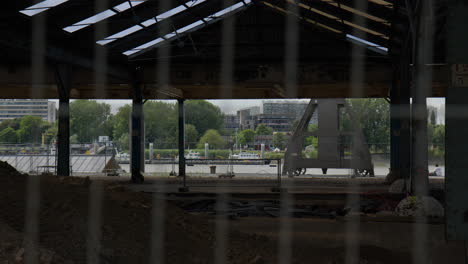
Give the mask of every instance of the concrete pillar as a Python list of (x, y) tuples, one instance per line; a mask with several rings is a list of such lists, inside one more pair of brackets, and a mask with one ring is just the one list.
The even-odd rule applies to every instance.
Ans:
[(446, 134), (445, 175), (446, 197), (446, 218), (447, 238), (455, 240), (468, 240), (468, 196), (467, 192), (468, 180), (468, 136), (468, 117), (467, 113), (468, 105), (468, 48), (468, 36), (466, 33), (466, 26), (468, 23), (468, 5), (467, 1), (448, 0), (448, 11), (447, 26), (448, 36), (446, 44), (447, 46), (447, 62), (450, 68), (452, 79), (449, 87), (447, 91), (446, 104)]
[(185, 164), (186, 166), (184, 151), (185, 153), (185, 134), (184, 130), (185, 126), (184, 100), (182, 99), (178, 99), (178, 129), (179, 133), (178, 138), (179, 160), (179, 176), (185, 176)]
[(139, 80), (138, 76), (135, 76), (133, 87), (133, 100), (131, 118), (130, 122), (131, 128), (130, 134), (131, 136), (130, 148), (131, 150), (131, 178), (134, 183), (140, 183), (144, 181), (144, 175), (143, 177), (144, 167), (144, 122), (143, 105), (143, 101), (142, 86)]
[(149, 159), (150, 163), (152, 163), (154, 152), (154, 147), (153, 143), (149, 143)]
[(261, 158), (263, 159), (264, 158), (265, 150), (265, 144), (261, 144)]
[(57, 147), (57, 176), (70, 176), (70, 124), (69, 99), (69, 95), (71, 83), (71, 75), (70, 68), (65, 65), (59, 65), (56, 69), (56, 79), (59, 96), (58, 124)]
[(205, 143), (204, 147), (205, 145), (205, 151), (204, 149), (205, 153), (204, 155), (205, 159), (208, 159), (209, 157), (209, 143)]

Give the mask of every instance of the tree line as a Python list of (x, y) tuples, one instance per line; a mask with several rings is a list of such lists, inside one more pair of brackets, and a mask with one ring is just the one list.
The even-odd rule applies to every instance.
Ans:
[[(266, 135), (272, 135), (273, 145), (282, 149), (286, 147), (287, 137), (284, 133), (274, 132), (272, 128), (260, 123), (255, 130), (248, 129), (240, 131), (237, 135), (232, 135), (223, 129), (223, 115), (220, 108), (204, 100), (188, 100), (185, 104), (185, 141), (188, 148), (203, 148), (205, 142), (209, 143), (212, 148), (224, 148), (228, 142), (221, 135), (230, 135), (233, 142), (237, 142), (241, 146), (252, 145), (255, 140), (255, 136)], [(70, 103), (70, 131), (72, 143), (90, 143), (96, 141), (99, 136), (107, 136), (123, 148), (128, 150), (131, 107), (130, 103), (120, 107), (116, 113), (112, 113), (111, 106), (107, 103), (90, 100), (75, 100)], [(390, 109), (387, 101), (383, 99), (348, 99), (348, 103), (354, 115), (341, 114), (340, 126), (342, 131), (351, 131), (355, 123), (359, 124), (370, 147), (375, 151), (387, 152), (390, 141)], [(145, 141), (155, 143), (155, 148), (169, 149), (176, 148), (178, 135), (178, 111), (177, 104), (161, 101), (148, 101), (143, 105), (145, 124)], [(19, 119), (6, 120), (0, 123), (0, 143), (49, 143), (57, 135), (57, 124), (44, 121), (39, 117), (31, 116), (26, 116)], [(445, 126), (437, 123), (437, 111), (430, 107), (428, 111), (428, 142), (435, 151), (442, 149), (444, 142)], [(309, 128), (316, 131), (316, 125)], [(312, 143), (312, 138), (305, 143)]]
[[(129, 132), (132, 108), (130, 104), (120, 107), (116, 113), (112, 113), (110, 104), (93, 100), (75, 100), (70, 103), (70, 139), (72, 143), (91, 143), (96, 141), (99, 136), (105, 136), (127, 148), (129, 143)], [(160, 101), (146, 101), (143, 106), (145, 125), (145, 141), (158, 143), (165, 148), (175, 148), (178, 136), (178, 110), (176, 104)], [(220, 108), (204, 100), (190, 100), (185, 103), (185, 116), (186, 120), (185, 131), (186, 141), (195, 147), (201, 138), (205, 137), (212, 138), (215, 134), (215, 139), (219, 141), (223, 132), (223, 115)], [(18, 119), (6, 120), (0, 123), (0, 143), (49, 143), (57, 134), (57, 124), (47, 122), (36, 116), (25, 116)]]

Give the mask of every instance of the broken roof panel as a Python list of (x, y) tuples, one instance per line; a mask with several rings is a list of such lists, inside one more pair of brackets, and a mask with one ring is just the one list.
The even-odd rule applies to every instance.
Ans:
[(204, 18), (174, 31), (144, 44), (129, 50), (122, 53), (125, 55), (130, 56), (147, 51), (158, 46), (166, 41), (169, 41), (179, 36), (184, 33), (188, 33), (194, 31), (207, 25), (215, 22), (225, 16), (241, 10), (251, 4), (253, 2), (250, 0), (244, 0), (224, 9), (223, 9)]
[(388, 48), (374, 43), (360, 38), (350, 34), (346, 34), (346, 36), (347, 40), (357, 44), (363, 45), (370, 49), (382, 54), (385, 54), (385, 56), (388, 52)]
[[(322, 28), (343, 35), (347, 41), (360, 45), (364, 45), (371, 50), (383, 54), (387, 54), (388, 50), (386, 44), (390, 38), (387, 34), (390, 30), (390, 25), (387, 20), (380, 18), (374, 14), (369, 14), (363, 10), (359, 10), (353, 7), (345, 6), (340, 2), (328, 0), (318, 0), (320, 2), (288, 0), (281, 1), (271, 0), (266, 0), (261, 2), (263, 4), (281, 12), (291, 14), (296, 16), (305, 21)], [(304, 11), (294, 14), (289, 11), (271, 2), (275, 2), (284, 5), (289, 3), (299, 6)], [(366, 22), (355, 23), (352, 16), (360, 16), (370, 20)], [(356, 30), (362, 31), (364, 37), (359, 38), (352, 34)], [(331, 9), (323, 5), (325, 3), (331, 5)], [(380, 6), (383, 1), (378, 1)], [(344, 12), (348, 12), (345, 17)], [(333, 11), (333, 8), (339, 8)]]
[(89, 26), (99, 22), (115, 15), (122, 12), (139, 5), (143, 3), (148, 0), (130, 0), (125, 2), (113, 7), (113, 8), (105, 10), (95, 15), (85, 19), (73, 24), (73, 25), (63, 28), (63, 30), (68, 31), (66, 32), (72, 33)]
[(51, 8), (61, 4), (70, 1), (68, 0), (45, 0), (47, 1), (43, 1), (31, 6), (23, 10), (18, 11), (28, 16), (33, 16), (40, 13), (45, 11)]
[(136, 25), (126, 29), (107, 37), (102, 40), (96, 42), (101, 45), (105, 45), (119, 39), (127, 36), (133, 33), (143, 29), (144, 27), (148, 27), (160, 22), (164, 20), (180, 13), (190, 8), (199, 5), (207, 0), (192, 0), (185, 3), (149, 19), (146, 20), (140, 23), (140, 25)]
[(342, 9), (367, 18), (375, 21), (378, 22), (386, 24), (390, 24), (391, 23), (387, 20), (362, 11), (352, 7), (346, 5), (346, 4), (339, 2), (338, 2), (335, 0), (319, 0), (321, 1), (328, 4)]

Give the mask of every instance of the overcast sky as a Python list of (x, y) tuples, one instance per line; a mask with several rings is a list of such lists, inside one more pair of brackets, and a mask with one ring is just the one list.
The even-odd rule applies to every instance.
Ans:
[[(261, 106), (263, 100), (254, 99), (248, 100), (208, 100), (218, 106), (219, 106), (224, 113), (234, 113), (239, 109), (254, 106)], [(105, 102), (110, 104), (113, 112), (117, 112), (118, 108), (126, 104), (130, 104), (132, 100), (97, 100), (100, 101)], [(428, 104), (435, 106), (439, 108), (441, 104), (445, 104), (445, 98), (428, 98)], [(303, 99), (301, 100), (295, 100), (298, 101), (307, 101), (307, 99)], [(275, 101), (283, 101), (281, 100), (272, 100)], [(174, 102), (176, 100), (169, 100)]]
[[(267, 100), (251, 99), (249, 100), (244, 99), (240, 100), (207, 100), (220, 107), (223, 112), (230, 114), (234, 113), (238, 110), (244, 108), (254, 106), (261, 106), (263, 101)], [(118, 108), (126, 104), (130, 104), (133, 100), (97, 100), (100, 102), (105, 102), (111, 105), (113, 113), (117, 112)], [(445, 98), (428, 98), (428, 105), (434, 106), (438, 108), (445, 103)], [(294, 101), (303, 101), (307, 102), (309, 99), (303, 99), (299, 100)], [(284, 99), (275, 99), (274, 101), (284, 101)], [(177, 102), (174, 100), (165, 100), (168, 102)], [(58, 100), (52, 100), (57, 102), (57, 108), (58, 106)]]

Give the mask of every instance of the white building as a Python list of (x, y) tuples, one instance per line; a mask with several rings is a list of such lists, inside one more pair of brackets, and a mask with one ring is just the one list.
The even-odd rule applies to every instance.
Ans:
[(39, 116), (44, 120), (50, 122), (56, 122), (56, 113), (57, 111), (55, 102), (48, 101), (47, 99), (2, 99), (0, 102), (0, 122), (5, 120), (19, 118), (29, 115), (32, 116)]

